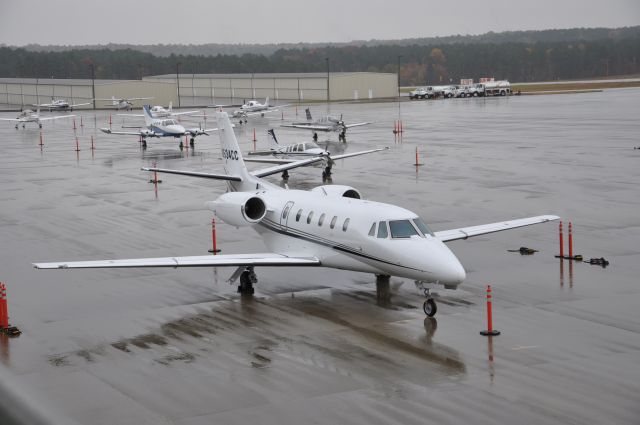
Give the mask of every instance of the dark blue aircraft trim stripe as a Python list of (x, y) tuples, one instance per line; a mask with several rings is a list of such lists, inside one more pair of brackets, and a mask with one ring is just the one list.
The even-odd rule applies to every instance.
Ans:
[(340, 244), (330, 240), (318, 237), (314, 235), (291, 228), (285, 228), (281, 225), (268, 219), (263, 219), (259, 224), (268, 229), (284, 235), (304, 240), (331, 248), (341, 252), (383, 263), (402, 268), (424, 272), (422, 270), (406, 266), (391, 262), (369, 255), (363, 253), (353, 248), (346, 245)]

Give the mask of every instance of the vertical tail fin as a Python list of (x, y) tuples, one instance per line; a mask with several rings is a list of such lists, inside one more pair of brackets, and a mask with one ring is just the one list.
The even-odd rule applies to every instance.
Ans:
[(143, 104), (143, 114), (144, 112), (145, 123), (147, 127), (151, 126), (153, 122), (153, 118), (150, 109), (150, 105), (145, 104), (144, 106)]
[(168, 109), (169, 112), (172, 112), (172, 101), (170, 101)]
[(274, 129), (270, 129), (266, 132), (268, 133), (269, 146), (271, 150), (277, 150), (280, 148), (279, 144), (275, 135)]
[(265, 100), (265, 106), (267, 106), (268, 108), (269, 104), (269, 97), (267, 96)]
[(312, 121), (312, 117), (311, 115), (310, 108), (306, 108), (305, 110), (306, 114), (306, 117), (308, 121)]
[(230, 120), (226, 112), (217, 112), (218, 133), (220, 138), (222, 158), (224, 162), (224, 167), (227, 174), (241, 177), (243, 182), (234, 182), (230, 183), (234, 190), (239, 191), (246, 191), (255, 189), (257, 179), (250, 174), (247, 169), (244, 162), (241, 151)]

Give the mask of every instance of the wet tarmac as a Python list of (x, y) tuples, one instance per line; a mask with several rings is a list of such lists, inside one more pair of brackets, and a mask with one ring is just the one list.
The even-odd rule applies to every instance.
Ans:
[[(586, 423), (637, 424), (640, 417), (640, 190), (640, 154), (639, 89), (627, 89), (581, 94), (401, 103), (404, 135), (398, 140), (392, 133), (399, 106), (393, 103), (331, 105), (332, 112), (344, 114), (345, 122), (371, 121), (375, 124), (348, 131), (346, 147), (329, 135), (329, 149), (351, 151), (390, 145), (389, 151), (337, 162), (332, 183), (355, 186), (369, 199), (397, 204), (419, 213), (435, 231), (542, 214), (557, 214), (574, 224), (574, 251), (588, 258), (606, 257), (609, 268), (557, 260), (557, 224), (546, 224), (449, 243), (467, 270), (467, 281), (456, 291), (437, 289), (438, 315), (426, 320), (421, 308), (423, 297), (411, 281), (392, 277), (389, 286), (377, 286), (373, 275), (326, 269), (259, 269), (255, 298), (241, 298), (226, 281), (233, 269), (43, 271), (32, 269), (31, 262), (205, 254), (210, 247), (210, 214), (202, 204), (224, 192), (224, 183), (164, 174), (156, 195), (142, 166), (220, 172), (218, 135), (198, 138), (195, 149), (180, 151), (175, 141), (151, 140), (143, 152), (135, 137), (109, 136), (95, 130), (108, 122), (109, 112), (88, 113), (76, 121), (79, 153), (70, 121), (45, 122), (42, 147), (37, 128), (15, 130), (10, 123), (0, 124), (0, 280), (8, 286), (10, 320), (24, 332), (17, 338), (0, 337), (0, 362), (18, 386), (28, 390), (33, 404), (50, 406), (59, 415), (82, 424), (421, 424), (529, 424)], [(265, 248), (252, 230), (217, 223), (218, 244), (224, 253), (261, 252)], [(253, 149), (253, 128), (258, 134), (257, 148), (266, 147), (266, 128), (281, 124), (280, 116), (252, 119), (237, 131), (243, 150)], [(485, 326), (485, 284), (494, 289), (494, 325), (503, 334), (489, 339), (478, 334)], [(319, 167), (292, 171), (289, 186), (308, 189), (322, 183)], [(281, 144), (311, 139), (307, 131), (278, 129)], [(531, 256), (507, 251), (523, 245), (540, 251)], [(424, 166), (414, 167), (416, 146)], [(295, 119), (295, 108), (288, 108), (284, 120)], [(313, 115), (321, 115), (326, 106), (313, 106)]]

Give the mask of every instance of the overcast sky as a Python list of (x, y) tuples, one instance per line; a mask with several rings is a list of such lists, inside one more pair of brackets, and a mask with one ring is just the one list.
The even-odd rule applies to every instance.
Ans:
[(640, 0), (451, 0), (447, 1), (417, 0), (189, 0), (172, 1), (148, 0), (0, 0), (0, 44), (23, 45), (31, 43), (73, 45), (119, 43), (141, 44), (178, 43), (190, 44), (221, 43), (336, 42), (358, 40), (410, 38), (521, 30), (584, 27), (612, 27), (640, 25)]

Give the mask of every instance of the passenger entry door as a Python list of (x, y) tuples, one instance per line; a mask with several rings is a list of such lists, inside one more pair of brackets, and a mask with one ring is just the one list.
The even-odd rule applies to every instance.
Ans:
[(287, 221), (289, 216), (290, 216), (293, 209), (294, 201), (290, 201), (285, 204), (285, 205), (280, 216), (280, 225), (284, 227), (287, 227)]

